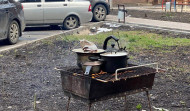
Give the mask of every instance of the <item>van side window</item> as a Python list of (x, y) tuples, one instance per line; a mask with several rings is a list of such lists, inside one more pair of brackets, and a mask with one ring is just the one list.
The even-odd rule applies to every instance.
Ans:
[(41, 2), (41, 0), (21, 0), (21, 3), (25, 3), (34, 2)]
[(45, 0), (45, 2), (64, 2), (66, 0)]

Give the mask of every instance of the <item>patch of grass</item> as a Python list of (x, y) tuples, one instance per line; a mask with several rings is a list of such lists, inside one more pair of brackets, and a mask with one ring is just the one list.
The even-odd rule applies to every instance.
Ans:
[(183, 105), (185, 105), (187, 104), (183, 101), (181, 101), (179, 102)]
[(53, 41), (49, 40), (43, 40), (42, 43), (48, 45), (53, 45)]
[(34, 95), (34, 100), (33, 107), (35, 111), (36, 109), (36, 92)]
[(19, 51), (16, 49), (15, 48), (14, 53), (17, 53)]
[(135, 57), (131, 55), (129, 55), (129, 57), (131, 60), (135, 59)]
[[(149, 33), (141, 31), (118, 31), (120, 36), (119, 35), (120, 41), (123, 47), (126, 46), (128, 50), (133, 51), (138, 51), (142, 49), (153, 49), (155, 48), (161, 50), (159, 51), (163, 51), (169, 49), (169, 47), (176, 46), (186, 46), (190, 45), (190, 39), (185, 38), (181, 38), (163, 37), (162, 35), (151, 33)], [(94, 43), (99, 45), (101, 44), (102, 46), (105, 39), (105, 38), (113, 34), (111, 33), (113, 32), (105, 32), (107, 33), (102, 33), (95, 35), (75, 35), (63, 36), (63, 40), (68, 41), (78, 41), (84, 39), (94, 42)], [(116, 35), (117, 37), (119, 36), (117, 35)]]
[(142, 105), (140, 104), (139, 103), (136, 107), (137, 110), (141, 110), (142, 109)]
[(34, 53), (31, 51), (27, 53), (32, 54)]
[(166, 17), (174, 17), (174, 14), (172, 13), (167, 12), (166, 15)]

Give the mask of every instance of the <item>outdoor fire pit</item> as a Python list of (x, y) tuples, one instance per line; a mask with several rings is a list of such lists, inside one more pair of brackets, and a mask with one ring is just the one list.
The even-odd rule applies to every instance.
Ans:
[[(65, 95), (69, 97), (68, 102), (67, 111), (69, 108), (70, 98), (73, 97), (73, 98), (81, 100), (88, 103), (89, 105), (89, 111), (91, 108), (91, 104), (95, 102), (104, 100), (116, 97), (122, 97), (122, 96), (126, 98), (126, 95), (128, 95), (141, 92), (146, 91), (147, 97), (148, 97), (149, 105), (150, 110), (151, 110), (151, 106), (149, 98), (149, 94), (148, 91), (152, 88), (154, 80), (155, 75), (158, 71), (158, 64), (154, 63), (150, 64), (140, 65), (127, 64), (129, 65), (125, 68), (117, 69), (113, 74), (105, 72), (101, 72), (96, 74), (91, 74), (86, 76), (82, 70), (78, 68), (62, 69), (58, 69), (57, 67), (57, 70), (59, 70), (61, 74), (62, 83), (62, 87)], [(147, 67), (151, 65), (155, 65), (157, 66), (156, 70), (155, 68)]]

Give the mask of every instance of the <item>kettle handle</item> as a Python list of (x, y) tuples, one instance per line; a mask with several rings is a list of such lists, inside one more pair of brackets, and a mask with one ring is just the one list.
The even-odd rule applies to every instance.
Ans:
[(107, 37), (104, 42), (103, 47), (104, 50), (108, 49), (107, 48), (107, 44), (110, 39), (114, 39), (117, 43), (119, 40), (119, 39), (112, 35), (108, 37)]

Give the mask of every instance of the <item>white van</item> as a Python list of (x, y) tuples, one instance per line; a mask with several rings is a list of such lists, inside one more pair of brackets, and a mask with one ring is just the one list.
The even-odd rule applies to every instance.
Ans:
[(91, 6), (90, 2), (86, 0), (18, 0), (22, 3), (24, 10), (25, 21), (27, 26), (36, 25), (53, 25), (51, 26), (60, 25), (64, 25), (62, 26), (66, 29), (72, 29), (77, 27), (80, 26), (81, 23), (83, 23), (91, 21), (92, 17)]

